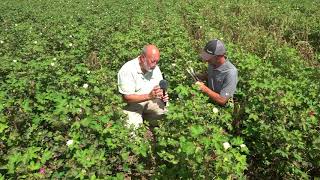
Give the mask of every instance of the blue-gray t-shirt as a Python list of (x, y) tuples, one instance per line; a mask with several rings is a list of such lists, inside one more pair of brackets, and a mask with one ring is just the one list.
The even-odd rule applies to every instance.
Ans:
[(228, 97), (233, 97), (234, 93), (235, 93), (238, 80), (238, 72), (235, 66), (227, 59), (224, 64), (223, 64), (217, 68), (214, 69), (212, 65), (209, 64), (208, 69), (208, 85), (210, 89), (219, 94), (223, 97), (230, 98)]

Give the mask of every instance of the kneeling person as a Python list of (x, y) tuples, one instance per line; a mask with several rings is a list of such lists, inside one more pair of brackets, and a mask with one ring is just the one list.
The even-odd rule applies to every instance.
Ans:
[(128, 116), (128, 125), (132, 125), (136, 128), (146, 120), (153, 121), (161, 119), (164, 115), (165, 111), (165, 102), (169, 100), (167, 92), (164, 96), (162, 90), (159, 86), (159, 82), (163, 79), (162, 73), (157, 65), (160, 59), (160, 55), (159, 51), (157, 47), (153, 45), (148, 45), (143, 48), (141, 55), (134, 59), (129, 61), (122, 66), (118, 73), (118, 85), (119, 91), (123, 96), (124, 101), (127, 102), (127, 106), (125, 107), (124, 111)]

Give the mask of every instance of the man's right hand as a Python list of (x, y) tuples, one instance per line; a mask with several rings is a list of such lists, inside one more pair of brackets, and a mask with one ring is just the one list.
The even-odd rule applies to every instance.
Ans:
[(149, 94), (150, 99), (162, 98), (163, 94), (163, 92), (161, 88), (159, 87), (161, 86), (156, 85), (158, 86), (155, 86)]

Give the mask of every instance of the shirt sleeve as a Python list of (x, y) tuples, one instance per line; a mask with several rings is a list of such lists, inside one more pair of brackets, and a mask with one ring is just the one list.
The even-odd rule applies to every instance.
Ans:
[(237, 70), (234, 70), (229, 73), (228, 74), (224, 80), (221, 91), (220, 92), (220, 96), (227, 98), (229, 98), (233, 96), (236, 90), (238, 75), (238, 74)]
[(135, 90), (135, 81), (133, 76), (131, 72), (121, 69), (118, 73), (118, 89), (121, 94), (134, 94)]

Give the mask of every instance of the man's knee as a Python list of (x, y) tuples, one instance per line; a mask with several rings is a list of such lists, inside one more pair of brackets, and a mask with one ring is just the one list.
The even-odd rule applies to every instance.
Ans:
[(156, 126), (158, 125), (158, 121), (164, 118), (165, 117), (166, 109), (165, 105), (163, 101), (159, 99), (154, 99), (156, 100), (151, 100), (147, 102), (146, 108), (143, 114), (143, 119), (148, 121), (148, 123), (152, 126)]
[(129, 126), (133, 125), (136, 129), (137, 128), (143, 123), (143, 119), (148, 121), (150, 125), (154, 125), (158, 124), (157, 120), (163, 119), (167, 110), (163, 101), (159, 99), (153, 99), (155, 100), (151, 100), (140, 103), (133, 103), (129, 104), (124, 108), (124, 112), (128, 115), (127, 125)]
[(143, 114), (144, 105), (140, 103), (131, 103), (126, 105), (124, 109), (124, 113), (127, 114), (128, 117), (127, 122), (127, 126), (134, 126), (134, 128), (138, 128), (143, 122), (142, 114)]
[(155, 100), (150, 100), (146, 105), (145, 109), (144, 114), (150, 114), (156, 116), (160, 116), (160, 117), (164, 115), (166, 111), (166, 109), (165, 105), (163, 101), (159, 99), (153, 99)]

